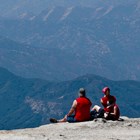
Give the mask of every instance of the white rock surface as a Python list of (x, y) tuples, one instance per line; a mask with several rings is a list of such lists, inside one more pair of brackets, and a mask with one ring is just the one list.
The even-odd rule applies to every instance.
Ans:
[(123, 121), (111, 121), (103, 122), (102, 119), (98, 119), (97, 121), (94, 121), (79, 123), (72, 124), (68, 123), (55, 124), (45, 125), (38, 128), (30, 129), (15, 130), (9, 131), (0, 131), (0, 140), (140, 140), (140, 118), (136, 119), (131, 119), (125, 118), (125, 120)]

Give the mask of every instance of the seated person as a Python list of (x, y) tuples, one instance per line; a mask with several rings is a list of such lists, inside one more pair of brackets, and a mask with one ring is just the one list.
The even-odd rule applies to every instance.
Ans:
[(110, 89), (107, 87), (106, 87), (102, 90), (105, 95), (101, 100), (101, 102), (104, 107), (104, 109), (103, 109), (100, 107), (99, 106), (95, 105), (91, 111), (91, 119), (98, 118), (104, 118), (108, 120), (118, 120), (120, 116), (120, 111), (118, 105), (116, 103), (116, 98), (114, 96), (110, 95)]
[[(111, 102), (116, 103), (116, 98), (110, 94), (110, 89), (107, 87), (106, 87), (101, 91), (104, 93), (104, 97), (102, 98), (101, 99), (101, 103), (103, 106), (105, 111), (108, 112), (109, 112), (109, 108), (110, 104), (109, 101), (113, 101)], [(114, 105), (112, 104), (111, 104), (112, 106)]]
[(57, 120), (53, 118), (50, 119), (50, 122), (54, 123), (69, 122), (78, 122), (89, 121), (90, 119), (90, 109), (92, 104), (90, 100), (86, 97), (86, 92), (84, 88), (80, 88), (79, 93), (79, 97), (75, 100), (74, 101), (72, 106), (68, 114), (66, 115), (65, 116), (63, 119), (59, 120)]

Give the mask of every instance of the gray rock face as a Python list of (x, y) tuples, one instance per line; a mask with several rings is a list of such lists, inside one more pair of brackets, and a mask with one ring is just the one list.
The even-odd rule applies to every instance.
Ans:
[(68, 123), (55, 124), (45, 125), (38, 128), (31, 129), (27, 129), (8, 131), (0, 131), (0, 136), (1, 140), (27, 140), (65, 140), (80, 140), (78, 139), (85, 140), (111, 140), (139, 140), (140, 136), (140, 120), (139, 118), (135, 119), (124, 118), (124, 120), (123, 122), (119, 121), (108, 121), (105, 123), (102, 122), (101, 119), (97, 120), (96, 122), (94, 121), (79, 123), (72, 124)]

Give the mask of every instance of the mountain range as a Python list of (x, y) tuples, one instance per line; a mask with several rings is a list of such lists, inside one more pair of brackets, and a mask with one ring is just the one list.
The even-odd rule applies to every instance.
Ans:
[(37, 127), (38, 126), (49, 123), (49, 117), (55, 117), (59, 119), (63, 117), (69, 110), (74, 99), (77, 98), (79, 88), (84, 87), (87, 91), (87, 95), (92, 101), (93, 105), (97, 104), (101, 106), (100, 99), (103, 95), (101, 91), (104, 86), (110, 86), (112, 95), (116, 96), (117, 100), (117, 104), (118, 104), (121, 110), (121, 115), (131, 117), (140, 117), (140, 101), (139, 103), (140, 95), (139, 93), (140, 89), (140, 82), (134, 81), (114, 81), (95, 75), (88, 75), (82, 76), (72, 80), (63, 82), (51, 82), (44, 80), (39, 79), (35, 79), (23, 78), (15, 75), (4, 68), (0, 68), (0, 130), (6, 129), (7, 130), (21, 128)]
[(109, 0), (105, 1), (101, 0), (76, 0), (78, 1), (70, 0), (64, 1), (50, 0), (42, 1), (38, 0), (24, 1), (20, 0), (6, 1), (0, 0), (1, 17), (0, 20), (0, 50), (1, 57), (0, 66), (5, 67), (17, 75), (28, 78), (39, 78), (54, 81), (59, 81), (70, 80), (79, 76), (81, 76), (87, 73), (98, 75), (114, 80), (140, 80), (140, 59), (139, 55), (140, 49), (140, 41), (139, 37), (140, 29), (140, 5), (139, 0), (130, 0), (126, 1), (118, 0)]

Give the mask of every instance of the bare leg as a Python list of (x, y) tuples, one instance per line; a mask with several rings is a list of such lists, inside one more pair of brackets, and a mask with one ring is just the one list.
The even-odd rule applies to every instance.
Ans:
[(59, 123), (67, 122), (67, 120), (68, 119), (64, 118), (60, 120), (58, 120), (58, 124)]
[(50, 122), (53, 123), (60, 123), (67, 122), (67, 121), (66, 117), (62, 118), (64, 119), (58, 120), (54, 118), (50, 118)]
[(99, 111), (101, 107), (97, 105), (95, 105), (92, 109), (93, 112), (95, 110), (96, 112), (100, 112)]
[(58, 120), (54, 118), (50, 118), (50, 122), (55, 123), (62, 123), (67, 122), (67, 115), (64, 115), (66, 116), (62, 119)]

